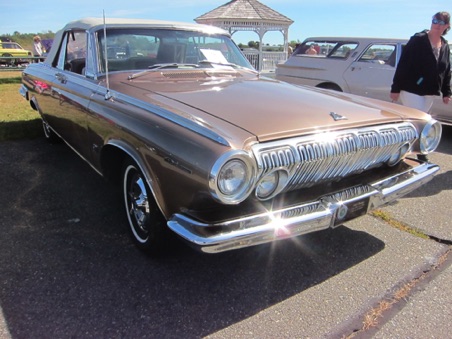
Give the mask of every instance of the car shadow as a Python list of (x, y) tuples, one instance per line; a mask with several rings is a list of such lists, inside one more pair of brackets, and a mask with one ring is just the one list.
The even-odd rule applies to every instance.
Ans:
[(82, 161), (65, 145), (50, 145), (41, 139), (0, 143), (0, 165), (2, 169), (0, 203), (2, 210), (0, 217), (0, 316), (2, 310), (7, 328), (12, 338), (29, 337), (123, 337), (196, 338), (208, 335), (256, 314), (265, 309), (327, 280), (383, 250), (385, 243), (365, 232), (355, 231), (344, 226), (266, 245), (212, 255), (198, 253), (186, 247), (171, 255), (159, 258), (150, 258), (135, 248), (128, 238), (121, 199), (115, 188), (104, 181)]
[(423, 197), (434, 196), (440, 193), (440, 192), (452, 189), (452, 170), (438, 174), (433, 177), (431, 181), (405, 196), (410, 198)]
[(440, 143), (436, 151), (436, 152), (448, 154), (452, 154), (452, 126), (443, 125), (442, 130), (442, 138)]
[(448, 164), (448, 159), (444, 158), (443, 153), (448, 155), (452, 154), (452, 126), (443, 126), (443, 130), (441, 142), (436, 151), (436, 153), (440, 153), (439, 156), (434, 155), (429, 158), (437, 158), (432, 160), (432, 162), (440, 166), (440, 172), (433, 177), (431, 181), (427, 184), (412, 192), (406, 196), (412, 198), (419, 197), (423, 197), (434, 196), (443, 191), (452, 189), (452, 167)]

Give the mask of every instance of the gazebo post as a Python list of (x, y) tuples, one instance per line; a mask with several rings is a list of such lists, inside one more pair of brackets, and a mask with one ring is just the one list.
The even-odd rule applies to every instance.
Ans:
[[(260, 27), (259, 26), (258, 32), (257, 32), (259, 36), (259, 58), (258, 69), (256, 70), (261, 71), (263, 68), (263, 36), (265, 35), (266, 31), (261, 27)], [(261, 22), (260, 25), (261, 26), (263, 24)]]
[(288, 51), (289, 51), (288, 47), (289, 43), (288, 38), (288, 31), (289, 30), (285, 29), (282, 31), (284, 38), (284, 53), (285, 51), (286, 55), (288, 55)]
[[(263, 38), (266, 33), (270, 31), (279, 31), (283, 34), (284, 40), (284, 49), (283, 56), (277, 54), (276, 58), (286, 60), (288, 53), (288, 30), (293, 21), (287, 17), (279, 13), (267, 6), (256, 0), (233, 0), (217, 8), (194, 19), (198, 23), (211, 25), (222, 28), (228, 31), (231, 35), (238, 31), (253, 31), (257, 33), (259, 37), (258, 71), (262, 71), (264, 66), (263, 49)], [(272, 57), (271, 61), (275, 62), (279, 61)]]

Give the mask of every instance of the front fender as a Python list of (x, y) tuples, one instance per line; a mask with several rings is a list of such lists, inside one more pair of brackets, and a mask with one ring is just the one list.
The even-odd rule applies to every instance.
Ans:
[[(138, 166), (145, 177), (156, 203), (163, 215), (166, 215), (166, 206), (162, 197), (162, 193), (157, 183), (157, 178), (155, 174), (149, 166), (146, 166), (143, 156), (137, 149), (123, 140), (111, 139), (103, 146), (101, 154), (102, 172), (105, 172), (109, 167), (114, 165), (122, 176), (122, 166), (126, 157), (132, 159)], [(123, 157), (118, 157), (117, 153), (118, 150), (123, 153)], [(117, 158), (121, 159), (121, 164), (117, 163)]]

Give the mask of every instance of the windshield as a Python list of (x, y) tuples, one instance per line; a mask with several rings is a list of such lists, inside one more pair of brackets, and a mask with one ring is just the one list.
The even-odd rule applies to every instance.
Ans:
[(162, 65), (171, 65), (183, 67), (208, 67), (212, 68), (225, 67), (237, 67), (255, 70), (228, 36), (220, 35), (211, 35), (202, 32), (170, 29), (108, 29), (107, 34), (107, 45), (105, 53), (105, 42), (103, 31), (98, 31), (100, 72), (105, 73), (105, 54), (108, 59), (108, 71), (119, 71), (155, 69), (160, 69)]

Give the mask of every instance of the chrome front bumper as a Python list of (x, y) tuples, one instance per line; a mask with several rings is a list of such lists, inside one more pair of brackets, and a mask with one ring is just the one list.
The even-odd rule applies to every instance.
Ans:
[(435, 172), (439, 171), (439, 166), (429, 163), (420, 163), (419, 165), (402, 172), (379, 181), (356, 186), (319, 198), (318, 200), (284, 209), (274, 210), (216, 224), (207, 224), (198, 222), (182, 214), (175, 214), (168, 222), (168, 226), (177, 234), (196, 248), (207, 253), (216, 253), (265, 243), (296, 236), (337, 226), (347, 221), (363, 215), (370, 211), (397, 199), (409, 193), (431, 180)]

